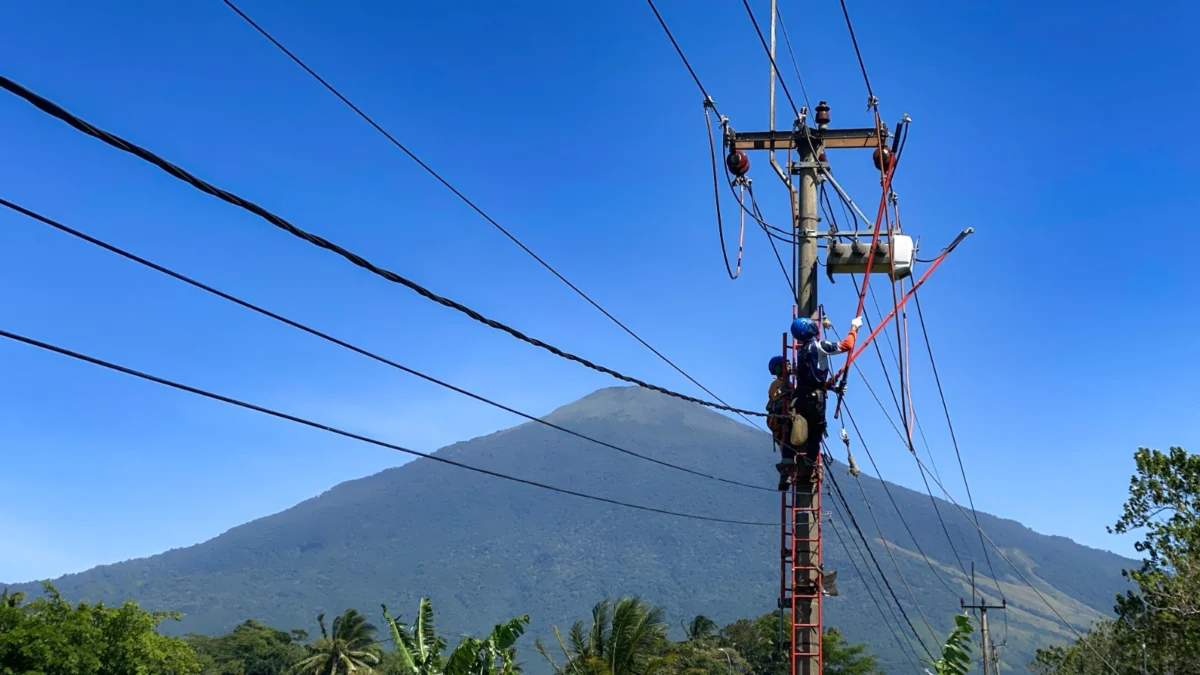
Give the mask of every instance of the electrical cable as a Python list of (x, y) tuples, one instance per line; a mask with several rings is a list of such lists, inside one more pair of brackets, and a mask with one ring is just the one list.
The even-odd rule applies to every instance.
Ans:
[[(704, 109), (708, 141), (710, 148), (715, 206), (720, 246), (725, 267), (730, 280), (735, 280), (739, 277), (743, 253), (744, 223), (739, 235), (739, 241), (736, 272), (731, 268), (725, 242), (719, 185), (720, 181), (718, 172), (717, 159), (709, 109), (710, 105), (706, 102)], [(726, 174), (728, 177), (728, 170), (726, 166)]]
[(778, 523), (770, 523), (719, 518), (666, 510), (597, 496), (493, 471), (436, 455), (409, 449), (401, 446), (279, 411), (153, 375), (65, 348), (0, 329), (0, 337), (72, 358), (174, 389), (182, 391), (347, 438), (490, 476), (577, 497), (638, 510), (691, 519), (738, 525), (752, 526), (777, 527)]
[[(230, 0), (222, 0), (228, 7), (354, 112), (467, 205), (578, 295), (634, 339), (699, 388), (721, 403), (728, 405), (719, 397), (650, 344), (573, 283), (489, 215), (422, 160), (413, 152), (314, 70)], [(685, 57), (685, 63), (703, 93), (704, 89)], [(651, 1), (651, 8), (658, 14)], [(663, 27), (671, 35), (664, 22)], [(749, 423), (754, 423), (741, 415)]]
[(789, 55), (794, 68), (795, 74), (800, 85), (803, 97), (807, 106), (811, 108), (811, 102), (807, 93), (788, 34), (781, 10), (776, 5), (776, 15), (778, 19)]
[[(976, 527), (979, 529), (978, 512), (975, 507), (960, 449), (944, 392), (940, 379), (922, 311), (918, 294), (914, 292), (914, 302), (916, 306), (918, 317), (931, 365), (932, 370), (947, 422), (951, 438)], [(1004, 595), (999, 583), (986, 546), (983, 541), (982, 531), (980, 528), (980, 542), (990, 574), (1000, 596), (1004, 600)]]
[[(834, 519), (830, 518), (830, 525), (837, 539), (846, 553), (860, 579), (863, 579), (863, 585), (884, 622), (888, 627), (901, 652), (913, 667), (918, 668), (914, 656), (919, 662), (919, 657), (908, 640), (902, 640), (899, 632), (884, 612), (878, 598), (868, 585), (865, 579), (869, 578), (879, 595), (883, 596), (883, 589), (875, 575), (871, 574), (864, 575), (850, 548), (846, 543), (839, 530)], [(852, 537), (850, 538), (866, 566), (866, 557), (857, 541)], [(831, 500), (833, 510), (839, 518), (843, 518), (840, 507), (837, 500)], [(899, 623), (900, 619), (894, 608), (888, 605), (892, 621)]]
[(672, 33), (652, 0), (647, 0), (660, 25), (663, 29), (688, 71), (698, 88), (704, 96), (706, 101), (713, 107), (714, 111), (719, 115), (714, 101), (704, 86)]
[(1021, 579), (1058, 618), (1063, 625), (1082, 643), (1087, 645), (1112, 672), (1119, 675), (1119, 671), (1111, 664), (1103, 656), (1096, 648), (1085, 641), (1083, 636), (1049, 601), (1030, 581), (1020, 569), (1006, 556), (1002, 550), (979, 525), (975, 523), (963, 508), (953, 497), (941, 482), (935, 478), (935, 482), (950, 502), (956, 506), (965, 519), (975, 527), (996, 552), (1017, 574)]
[[(840, 487), (830, 471), (826, 475), (844, 508), (854, 529), (863, 543), (870, 558), (879, 574), (893, 601), (903, 617), (911, 632), (927, 655), (932, 661), (935, 657), (921, 637), (896, 594), (870, 546), (869, 542), (858, 523)], [(884, 539), (886, 549), (886, 539)]]
[(518, 410), (398, 363), (392, 360), (237, 297), (146, 259), (0, 197), (0, 205), (51, 227), (143, 266), (267, 317), (326, 341), (470, 398), (542, 425), (643, 460), (705, 478), (742, 487), (772, 492), (777, 492), (774, 488), (755, 485), (713, 475), (650, 457), (569, 429)]
[(774, 57), (771, 53), (770, 49), (754, 14), (749, 4), (748, 0), (742, 0), (746, 10), (753, 24), (754, 28), (771, 63), (783, 91), (797, 119), (800, 117), (800, 112), (778, 68)]
[(155, 154), (120, 137), (98, 128), (70, 113), (61, 107), (5, 77), (0, 76), (0, 87), (24, 99), (42, 111), (65, 122), (73, 128), (154, 165), (171, 175), (201, 191), (255, 214), (277, 227), (320, 248), (328, 250), (388, 281), (403, 285), (429, 300), (458, 311), (483, 324), (563, 358), (629, 383), (677, 398), (720, 410), (758, 417), (766, 417), (765, 413), (735, 408), (726, 404), (712, 402), (669, 390), (623, 374), (595, 363), (525, 334), (455, 301), (439, 295), (392, 271), (379, 267), (358, 255), (317, 235), (307, 232), (256, 204), (210, 184)]
[(861, 52), (858, 44), (850, 16), (849, 15), (845, 0), (840, 0), (841, 6), (854, 48), (856, 55), (869, 95), (869, 100), (876, 101)]
[[(884, 478), (870, 450), (847, 405), (844, 404), (847, 416), (859, 440), (859, 444), (863, 447), (889, 500), (893, 506), (901, 522), (911, 538), (918, 553), (941, 584), (952, 594), (956, 593), (943, 576), (932, 564), (931, 560), (924, 552), (902, 511), (891, 492), (887, 482)], [(865, 501), (866, 495), (864, 490), (863, 496)], [(882, 529), (879, 534), (882, 538)]]

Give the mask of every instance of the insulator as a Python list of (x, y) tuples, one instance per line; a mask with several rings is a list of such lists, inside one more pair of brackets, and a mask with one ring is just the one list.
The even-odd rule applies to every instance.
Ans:
[(827, 162), (825, 150), (821, 150), (818, 156), (818, 161), (822, 163), (826, 163)]
[(821, 100), (816, 107), (816, 121), (818, 125), (826, 125), (830, 123), (831, 119), (830, 112), (830, 108), (827, 103), (828, 102)]
[(746, 153), (740, 150), (734, 150), (726, 158), (727, 167), (731, 173), (738, 177), (744, 176), (748, 171), (750, 167), (750, 162)]
[(891, 159), (891, 150), (887, 146), (883, 146), (881, 155), (881, 149), (877, 147), (873, 153), (873, 161), (876, 168), (882, 171), (885, 167), (884, 163), (881, 160), (881, 156), (886, 159), (890, 165)]

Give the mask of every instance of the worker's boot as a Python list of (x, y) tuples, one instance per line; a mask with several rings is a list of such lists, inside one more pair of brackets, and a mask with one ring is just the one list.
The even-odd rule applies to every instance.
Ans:
[(775, 465), (780, 474), (778, 488), (779, 491), (786, 491), (789, 486), (791, 478), (795, 469), (795, 463), (794, 459), (785, 458), (780, 462)]

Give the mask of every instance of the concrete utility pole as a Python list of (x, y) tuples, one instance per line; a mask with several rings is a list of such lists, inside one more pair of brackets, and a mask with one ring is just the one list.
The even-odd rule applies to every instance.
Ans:
[(999, 675), (999, 663), (994, 649), (991, 644), (987, 615), (988, 609), (1006, 609), (1006, 601), (1002, 601), (1002, 605), (988, 605), (986, 600), (977, 605), (967, 605), (960, 599), (963, 610), (972, 609), (980, 611), (981, 642), (981, 651), (983, 670), (983, 675)]
[[(875, 150), (887, 143), (887, 128), (830, 129), (830, 107), (822, 100), (815, 108), (815, 127), (809, 125), (809, 109), (802, 109), (789, 130), (741, 133), (726, 128), (727, 165), (739, 176), (750, 167), (745, 151), (766, 150), (770, 154), (772, 167), (786, 181), (791, 200), (792, 228), (795, 241), (795, 292), (793, 316), (818, 319), (817, 265), (820, 239), (850, 238), (856, 244), (831, 246), (838, 253), (829, 259), (828, 270), (832, 275), (860, 272), (867, 258), (873, 256), (872, 272), (890, 273), (891, 243), (882, 240), (873, 252), (868, 245), (858, 243), (860, 238), (871, 239), (874, 230), (819, 232), (818, 185), (830, 177), (824, 153), (829, 149), (852, 148)], [(821, 506), (822, 478), (820, 454), (815, 471), (797, 464), (790, 487), (781, 497), (782, 542), (780, 611), (791, 610), (790, 675), (820, 675), (822, 671), (822, 607), (825, 591), (833, 595), (834, 572), (826, 574), (822, 566)], [(799, 158), (784, 168), (775, 161), (774, 154), (778, 150), (795, 151)], [(794, 359), (797, 345), (793, 340), (790, 354)], [(770, 126), (775, 126), (773, 105)]]

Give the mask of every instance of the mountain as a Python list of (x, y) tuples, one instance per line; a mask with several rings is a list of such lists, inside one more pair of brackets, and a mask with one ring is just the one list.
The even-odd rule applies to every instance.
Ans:
[[(685, 519), (584, 500), (422, 459), (341, 485), (284, 511), (234, 528), (202, 544), (61, 577), (53, 581), (68, 599), (115, 603), (132, 597), (150, 609), (179, 610), (187, 615), (172, 631), (218, 633), (250, 617), (283, 629), (312, 628), (316, 614), (354, 607), (375, 616), (381, 601), (410, 615), (420, 596), (431, 595), (441, 628), (449, 635), (484, 632), (496, 622), (518, 614), (532, 614), (534, 634), (548, 635), (551, 625), (568, 626), (604, 597), (634, 593), (666, 607), (675, 621), (704, 613), (720, 623), (773, 611), (779, 587), (779, 532), (777, 527), (734, 525)], [(779, 494), (722, 483), (645, 462), (533, 422), (440, 449), (439, 456), (577, 491), (677, 511), (750, 521), (779, 522)], [(987, 570), (976, 531), (952, 504), (937, 502), (955, 546), (943, 532), (929, 495), (890, 484), (889, 490), (929, 561), (919, 554), (880, 481), (862, 476), (859, 483), (837, 464), (831, 468), (880, 565), (915, 625), (925, 626), (909, 592), (938, 631), (948, 631), (961, 598), (970, 598), (970, 582), (954, 556), (957, 549), (965, 569)], [(549, 415), (546, 420), (665, 461), (749, 483), (772, 487), (777, 479), (768, 435), (696, 405), (638, 388), (602, 389)], [(1107, 614), (1124, 585), (1119, 572), (1134, 562), (1063, 538), (1040, 535), (1014, 521), (980, 514), (982, 528), (1058, 610), (1080, 629)], [(839, 597), (827, 599), (827, 623), (841, 627), (852, 641), (868, 642), (887, 664), (905, 663), (886, 622), (869, 596), (887, 600), (859, 576), (840, 541), (850, 544), (851, 529), (839, 517), (835, 532), (826, 527), (827, 569), (838, 570)], [(993, 551), (991, 558), (1010, 608), (990, 614), (996, 640), (1009, 637), (1000, 657), (1022, 672), (1036, 646), (1067, 639), (1068, 633), (1042, 601)], [(528, 648), (523, 656), (531, 669), (538, 669), (540, 658)], [(890, 554), (879, 541), (876, 519), (891, 547)], [(988, 581), (989, 601), (999, 599)]]

